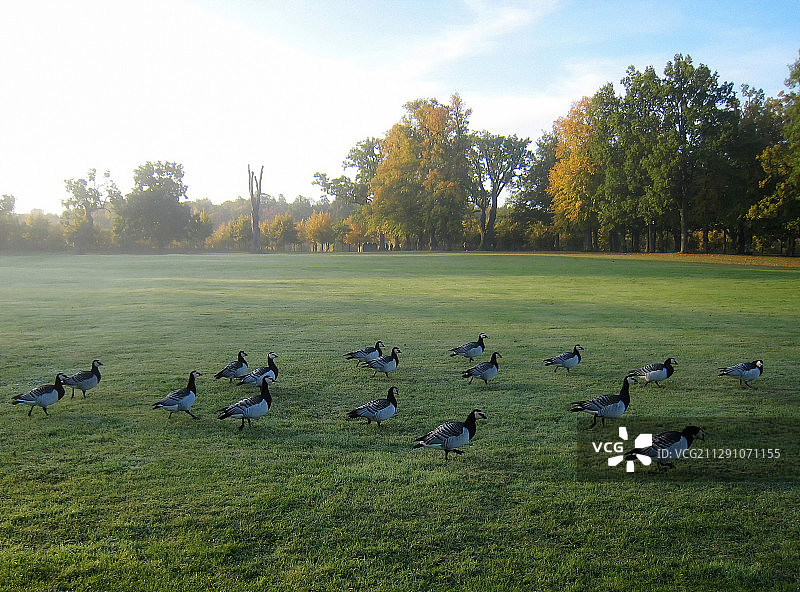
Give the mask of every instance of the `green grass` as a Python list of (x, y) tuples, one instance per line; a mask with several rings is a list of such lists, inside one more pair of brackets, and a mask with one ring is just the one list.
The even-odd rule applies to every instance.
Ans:
[[(0, 397), (0, 490), (4, 492), (0, 522), (0, 590), (385, 590), (389, 591), (466, 590), (796, 590), (800, 582), (800, 488), (798, 484), (798, 347), (800, 340), (800, 268), (670, 258), (470, 254), (62, 256), (0, 258)], [(668, 474), (642, 470), (610, 480), (585, 478), (578, 469), (576, 442), (590, 420), (568, 412), (570, 401), (616, 392), (626, 370), (671, 356), (680, 364), (664, 388), (634, 386), (628, 419), (656, 418), (674, 429), (693, 418), (710, 432), (708, 446), (758, 445), (762, 426), (777, 426), (769, 443), (785, 449), (782, 464), (682, 461)], [(280, 380), (273, 388), (274, 408), (250, 430), (237, 431), (238, 421), (216, 421), (213, 411), (251, 392), (212, 377), (240, 348), (248, 352), (250, 365), (263, 365), (270, 350), (279, 353)], [(85, 397), (65, 398), (44, 413), (8, 404), (11, 396), (52, 380), (56, 372), (87, 369), (94, 356), (103, 360), (103, 381)], [(445, 465), (439, 451), (411, 449), (412, 438), (449, 419), (462, 419), (476, 406), (487, 412), (472, 443)], [(446, 349), (475, 338), (485, 330), (489, 349), (502, 353), (500, 375), (486, 386), (459, 378), (469, 361), (446, 356)], [(376, 377), (342, 358), (344, 352), (379, 340), (402, 347), (400, 368), (388, 378)], [(399, 414), (381, 427), (345, 420), (347, 410), (385, 393), (391, 384), (399, 386)], [(203, 371), (194, 411), (201, 420), (151, 409), (152, 402), (185, 383), (191, 369)], [(759, 357), (765, 361), (765, 374), (750, 392), (715, 374), (716, 367)], [(540, 361), (577, 344), (585, 346), (583, 363), (569, 374), (544, 368)], [(618, 422), (609, 422), (598, 436), (616, 442)]]

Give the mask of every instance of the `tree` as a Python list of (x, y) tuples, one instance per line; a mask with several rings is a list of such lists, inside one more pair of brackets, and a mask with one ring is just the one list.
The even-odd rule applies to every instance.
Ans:
[(12, 241), (18, 234), (18, 225), (13, 213), (15, 206), (15, 196), (8, 194), (4, 194), (0, 199), (0, 249), (5, 248), (11, 245)]
[(760, 185), (767, 190), (768, 194), (750, 209), (748, 215), (750, 219), (763, 221), (771, 223), (778, 238), (788, 244), (790, 254), (794, 254), (796, 240), (800, 233), (800, 58), (790, 66), (790, 73), (785, 83), (788, 88), (794, 90), (781, 92), (775, 105), (781, 124), (781, 140), (766, 148), (758, 158), (766, 176)]
[(276, 249), (281, 249), (285, 250), (287, 246), (295, 244), (299, 241), (299, 234), (293, 216), (289, 213), (276, 215), (269, 227), (269, 239)]
[(260, 222), (261, 192), (263, 173), (263, 164), (257, 179), (254, 170), (253, 172), (248, 164), (249, 187), (249, 191), (251, 207), (251, 252), (256, 253), (261, 253)]
[(599, 243), (612, 251), (623, 251), (627, 250), (626, 239), (629, 228), (633, 239), (634, 248), (638, 248), (636, 237), (639, 233), (632, 229), (638, 227), (638, 193), (629, 185), (625, 169), (625, 126), (623, 122), (625, 114), (622, 99), (616, 95), (613, 85), (609, 83), (605, 85), (592, 97), (590, 113), (593, 128), (589, 141), (592, 160), (597, 164), (596, 177), (597, 183), (595, 201), (600, 238)]
[(383, 142), (385, 152), (384, 159), (371, 183), (371, 190), (375, 196), (370, 209), (374, 227), (381, 233), (403, 237), (405, 243), (409, 245), (419, 239), (423, 231), (422, 211), (423, 207), (423, 188), (419, 173), (419, 156), (421, 148), (408, 122), (400, 122), (391, 128)]
[(628, 192), (635, 200), (636, 216), (646, 229), (647, 252), (656, 252), (656, 230), (669, 225), (669, 213), (672, 202), (671, 198), (656, 188), (651, 179), (649, 171), (657, 160), (657, 146), (661, 139), (662, 118), (660, 105), (661, 81), (653, 66), (649, 66), (641, 73), (631, 66), (622, 81), (626, 91), (621, 104), (622, 115), (618, 127), (623, 155), (622, 165)]
[(194, 211), (190, 216), (187, 226), (187, 240), (189, 248), (198, 249), (202, 249), (205, 245), (207, 240), (212, 234), (214, 229), (211, 220), (205, 210), (200, 211)]
[(187, 188), (183, 183), (183, 166), (177, 163), (165, 162), (148, 162), (134, 170), (134, 188), (128, 195), (113, 202), (115, 213), (114, 233), (121, 244), (131, 246), (137, 244), (145, 244), (163, 250), (170, 242), (185, 238), (191, 210), (179, 201), (186, 197)]
[(403, 237), (406, 246), (418, 246), (424, 238), (432, 250), (442, 243), (447, 250), (463, 235), (462, 220), (465, 214), (469, 172), (466, 153), (469, 146), (468, 121), (470, 110), (465, 108), (459, 96), (454, 94), (449, 105), (444, 105), (433, 99), (412, 101), (404, 105), (407, 113), (400, 122), (391, 129), (382, 143), (384, 155), (370, 186), (375, 197), (371, 205), (377, 230)]
[(358, 203), (357, 185), (349, 178), (345, 175), (332, 179), (325, 173), (315, 172), (313, 184), (320, 186), (326, 196), (332, 196), (334, 199), (334, 203), (338, 202), (345, 206), (350, 206)]
[(552, 197), (548, 192), (550, 170), (555, 166), (557, 139), (555, 131), (544, 133), (537, 141), (527, 169), (516, 184), (510, 200), (512, 209), (510, 216), (531, 238), (535, 234), (535, 241), (541, 248), (558, 249), (558, 234), (550, 231), (553, 217), (551, 206)]
[(364, 205), (373, 198), (370, 188), (370, 183), (375, 176), (383, 158), (381, 142), (378, 138), (370, 137), (359, 142), (349, 152), (343, 163), (345, 169), (353, 168), (356, 172), (352, 189), (353, 204)]
[(324, 212), (315, 212), (310, 217), (303, 221), (302, 227), (305, 237), (312, 243), (314, 252), (317, 252), (317, 245), (321, 245), (323, 251), (327, 250), (328, 246), (335, 240), (335, 233), (333, 219), (330, 213)]
[(482, 251), (496, 248), (494, 232), (499, 197), (517, 178), (521, 171), (525, 170), (529, 164), (531, 157), (528, 147), (530, 139), (520, 139), (516, 135), (502, 136), (483, 131), (473, 136), (472, 146), (468, 154), (471, 172), (469, 201), (477, 208), (480, 215), (480, 229), (481, 241), (479, 247)]
[(355, 212), (345, 220), (348, 230), (343, 239), (344, 243), (356, 247), (357, 252), (362, 252), (365, 243), (372, 241), (374, 238), (372, 234), (368, 223), (362, 212)]
[(731, 83), (718, 84), (718, 74), (704, 65), (694, 67), (691, 57), (676, 54), (673, 61), (667, 63), (661, 85), (661, 99), (660, 104), (662, 119), (661, 135), (654, 151), (655, 158), (650, 163), (650, 176), (657, 190), (671, 197), (677, 206), (680, 219), (680, 250), (683, 254), (689, 251), (690, 209), (692, 201), (699, 196), (698, 186), (703, 170), (721, 147), (725, 133), (730, 131), (731, 122), (730, 113), (736, 102)]
[(62, 200), (62, 204), (66, 209), (62, 217), (62, 223), (65, 227), (64, 234), (66, 240), (82, 252), (95, 245), (97, 241), (94, 219), (96, 212), (105, 209), (107, 204), (121, 198), (121, 193), (107, 171), (103, 174), (104, 182), (98, 183), (96, 169), (90, 169), (86, 178), (74, 179), (69, 179), (65, 181), (66, 190), (71, 194), (69, 198)]
[(549, 175), (550, 183), (547, 191), (551, 194), (555, 229), (561, 231), (583, 231), (586, 237), (583, 247), (587, 250), (592, 250), (596, 244), (592, 233), (597, 229), (597, 211), (594, 200), (599, 182), (598, 178), (599, 164), (592, 155), (591, 135), (594, 130), (591, 112), (591, 98), (585, 97), (573, 105), (567, 116), (558, 119), (554, 125), (554, 130), (558, 139), (556, 147), (556, 162)]
[(38, 251), (57, 251), (61, 250), (66, 246), (64, 241), (62, 232), (56, 216), (48, 214), (44, 214), (41, 210), (33, 209), (26, 217), (25, 223), (21, 229), (21, 238), (26, 248)]

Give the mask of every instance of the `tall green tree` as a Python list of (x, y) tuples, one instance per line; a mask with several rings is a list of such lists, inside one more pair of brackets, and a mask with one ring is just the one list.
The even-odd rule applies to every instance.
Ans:
[(510, 215), (529, 238), (531, 245), (537, 248), (558, 249), (558, 234), (552, 231), (553, 216), (551, 207), (552, 197), (548, 191), (550, 170), (555, 166), (557, 139), (555, 131), (546, 132), (537, 140), (527, 169), (515, 185), (510, 201), (512, 210)]
[(13, 215), (15, 204), (15, 197), (10, 194), (3, 194), (0, 198), (0, 249), (8, 248), (18, 234), (18, 224), (16, 219)]
[(349, 152), (343, 163), (344, 169), (355, 169), (355, 174), (351, 193), (353, 202), (357, 205), (363, 205), (371, 201), (373, 196), (370, 189), (370, 183), (377, 173), (378, 168), (382, 162), (383, 156), (380, 139), (373, 137), (369, 137), (357, 143)]
[(163, 251), (172, 241), (185, 239), (191, 211), (188, 207), (180, 202), (186, 198), (187, 187), (183, 182), (184, 171), (181, 163), (159, 162), (148, 162), (134, 170), (134, 188), (128, 195), (113, 202), (115, 212), (114, 233), (120, 243), (124, 246), (147, 245)]
[(660, 88), (659, 103), (661, 126), (659, 137), (648, 163), (648, 171), (656, 190), (672, 199), (676, 206), (680, 220), (680, 252), (689, 252), (690, 210), (693, 201), (700, 196), (699, 183), (704, 170), (722, 147), (733, 124), (731, 113), (736, 104), (732, 83), (719, 83), (718, 74), (702, 64), (695, 67), (690, 56), (676, 55), (673, 61), (667, 62)]
[(65, 227), (64, 234), (66, 240), (82, 252), (95, 246), (97, 240), (94, 217), (97, 212), (106, 208), (109, 203), (120, 198), (121, 193), (107, 171), (103, 175), (103, 181), (98, 181), (96, 169), (90, 169), (86, 178), (70, 179), (65, 181), (66, 190), (71, 196), (61, 202), (66, 209), (62, 217), (62, 223)]
[(529, 138), (520, 139), (516, 135), (502, 136), (483, 131), (473, 136), (472, 146), (468, 153), (468, 159), (471, 171), (469, 201), (478, 209), (481, 240), (479, 247), (482, 251), (496, 248), (495, 233), (495, 225), (499, 196), (516, 181), (521, 172), (527, 169), (531, 159), (531, 154), (527, 146), (531, 143)]
[(800, 58), (789, 67), (789, 75), (785, 83), (789, 90), (781, 92), (775, 105), (781, 123), (781, 140), (764, 149), (759, 158), (765, 174), (762, 186), (767, 191), (767, 195), (751, 208), (748, 215), (751, 219), (758, 220), (771, 224), (776, 237), (788, 245), (790, 253), (794, 254), (796, 241), (800, 231)]

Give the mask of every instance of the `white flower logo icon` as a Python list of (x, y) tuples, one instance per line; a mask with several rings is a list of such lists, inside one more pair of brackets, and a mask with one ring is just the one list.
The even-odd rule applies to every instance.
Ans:
[[(645, 448), (652, 445), (653, 441), (652, 433), (639, 434), (634, 441), (634, 448)], [(608, 459), (608, 466), (613, 467), (619, 465), (625, 459), (625, 455), (616, 455)], [(644, 466), (649, 466), (653, 460), (650, 457), (636, 452), (635, 456)], [(619, 429), (619, 437), (623, 440), (628, 440), (628, 433), (626, 427), (622, 426)], [(634, 472), (634, 461), (629, 459), (626, 463), (626, 472)]]

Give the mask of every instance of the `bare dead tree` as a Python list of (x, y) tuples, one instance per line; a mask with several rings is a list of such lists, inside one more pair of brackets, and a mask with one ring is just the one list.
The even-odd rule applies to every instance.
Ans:
[(254, 253), (261, 253), (260, 228), (260, 212), (261, 192), (263, 172), (263, 164), (257, 179), (255, 172), (251, 170), (248, 164), (249, 190), (251, 205), (252, 244), (251, 251)]

